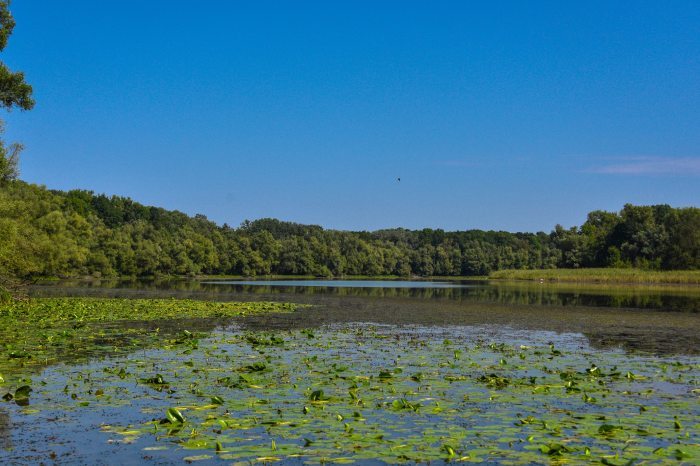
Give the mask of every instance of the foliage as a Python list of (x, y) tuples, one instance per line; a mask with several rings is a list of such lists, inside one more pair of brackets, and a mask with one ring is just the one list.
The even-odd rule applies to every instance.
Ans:
[(7, 108), (18, 107), (25, 110), (31, 109), (34, 105), (34, 101), (31, 96), (32, 92), (32, 87), (26, 83), (22, 72), (13, 72), (4, 64), (0, 62), (0, 106)]
[[(0, 107), (10, 110), (16, 107), (26, 111), (34, 107), (34, 101), (32, 97), (32, 87), (25, 80), (23, 72), (12, 72), (4, 63), (0, 62)], [(18, 156), (22, 148), (20, 144), (11, 144), (7, 146), (0, 138), (0, 184), (17, 178), (18, 172)], [(6, 47), (8, 39), (14, 28), (15, 22), (9, 10), (9, 0), (0, 0), (0, 52)], [(0, 119), (0, 134), (2, 131), (2, 123)]]
[[(32, 87), (24, 81), (24, 75), (20, 72), (12, 72), (4, 63), (0, 62), (0, 107), (10, 110), (15, 107), (25, 110), (31, 109), (35, 105), (32, 96)], [(17, 178), (19, 173), (18, 164), (18, 158), (22, 148), (22, 144), (14, 143), (7, 145), (0, 138), (0, 188), (9, 181)], [(9, 0), (0, 0), (0, 52), (6, 47), (8, 39), (14, 28), (15, 22), (9, 10)], [(12, 298), (10, 291), (4, 282), (8, 280), (5, 274), (7, 267), (3, 268), (3, 240), (8, 239), (2, 235), (8, 233), (3, 229), (9, 227), (2, 224), (2, 218), (0, 218), (0, 302), (6, 301)], [(4, 131), (4, 122), (0, 119), (0, 136)], [(0, 204), (0, 216), (2, 207)]]
[[(5, 64), (0, 62), (0, 106), (9, 109), (14, 107), (18, 107), (24, 110), (30, 110), (34, 105), (34, 101), (32, 98), (32, 87), (24, 81), (24, 75), (20, 72), (12, 72)], [(15, 22), (9, 9), (9, 0), (0, 0), (0, 52), (4, 50), (7, 44), (8, 40), (14, 29)]]
[(532, 270), (561, 268), (610, 267), (657, 269), (700, 269), (700, 209), (626, 205), (620, 213), (592, 212), (583, 226), (566, 229), (558, 226), (550, 233), (515, 233), (474, 230), (451, 232), (428, 229), (415, 231), (400, 229), (360, 232), (337, 231), (271, 219), (244, 222), (240, 227), (218, 226), (201, 215), (190, 217), (180, 212), (145, 206), (124, 197), (97, 195), (89, 191), (52, 191), (20, 181), (13, 181), (0, 188), (0, 274), (18, 277), (71, 276), (246, 275), (373, 276), (383, 275), (402, 276), (416, 275), (473, 276), (508, 269)]

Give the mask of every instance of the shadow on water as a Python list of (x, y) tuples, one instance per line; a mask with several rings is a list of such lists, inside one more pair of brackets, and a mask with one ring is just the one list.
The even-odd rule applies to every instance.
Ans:
[(31, 293), (36, 296), (89, 296), (130, 298), (165, 297), (228, 301), (254, 301), (263, 300), (295, 302), (314, 306), (296, 314), (258, 316), (244, 321), (248, 328), (258, 330), (273, 328), (286, 329), (313, 327), (327, 324), (349, 322), (368, 322), (397, 325), (466, 326), (500, 326), (535, 331), (575, 332), (585, 335), (594, 347), (605, 348), (617, 347), (660, 354), (697, 354), (700, 350), (700, 287), (687, 288), (624, 286), (557, 286), (534, 283), (513, 283), (474, 281), (454, 282), (452, 287), (429, 288), (423, 284), (416, 288), (391, 286), (378, 287), (375, 280), (372, 287), (286, 286), (277, 286), (190, 280), (164, 280), (160, 281), (68, 281), (55, 284), (33, 286)]

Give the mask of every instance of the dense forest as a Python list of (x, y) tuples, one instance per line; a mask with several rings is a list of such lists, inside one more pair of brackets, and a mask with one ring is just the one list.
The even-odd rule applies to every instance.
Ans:
[(15, 180), (0, 185), (0, 275), (22, 277), (198, 275), (202, 274), (263, 275), (268, 274), (330, 276), (355, 275), (452, 275), (484, 275), (495, 270), (592, 267), (638, 267), (652, 269), (700, 269), (700, 208), (673, 208), (667, 205), (645, 206), (626, 205), (619, 213), (592, 211), (583, 226), (566, 229), (558, 225), (549, 233), (516, 233), (474, 230), (447, 232), (439, 229), (409, 230), (400, 228), (368, 232), (337, 231), (271, 219), (246, 221), (237, 228), (219, 226), (202, 215), (189, 216), (180, 212), (145, 206), (124, 197), (99, 195), (81, 190), (61, 192)]

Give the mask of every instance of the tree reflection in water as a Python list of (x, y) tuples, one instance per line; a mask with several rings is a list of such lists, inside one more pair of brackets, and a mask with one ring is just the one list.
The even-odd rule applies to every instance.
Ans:
[(454, 288), (392, 288), (390, 282), (386, 288), (242, 285), (205, 283), (197, 280), (171, 280), (140, 281), (67, 281), (56, 285), (36, 286), (31, 289), (32, 294), (43, 296), (166, 297), (227, 301), (282, 301), (310, 304), (314, 307), (291, 315), (261, 317), (247, 322), (251, 329), (316, 327), (325, 324), (340, 322), (372, 322), (386, 324), (429, 325), (502, 326), (535, 331), (571, 332), (586, 335), (593, 347), (604, 348), (619, 347), (625, 350), (638, 350), (661, 354), (697, 354), (700, 350), (700, 330), (698, 320), (700, 309), (700, 287), (577, 285), (541, 285), (536, 283), (471, 281), (454, 282), (463, 286)]

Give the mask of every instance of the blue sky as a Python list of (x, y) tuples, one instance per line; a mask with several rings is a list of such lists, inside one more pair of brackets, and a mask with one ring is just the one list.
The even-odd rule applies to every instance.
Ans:
[(625, 203), (700, 206), (700, 1), (562, 2), (430, 2), (100, 1), (61, 1), (15, 0), (11, 6), (18, 25), (0, 59), (24, 73), (35, 89), (36, 109), (8, 114), (6, 140), (23, 142), (22, 179), (56, 189), (80, 188), (130, 197), (142, 203), (206, 215), (219, 223), (239, 224), (242, 220), (270, 217), (333, 228), (359, 230), (389, 227), (534, 231), (581, 224), (591, 209), (620, 210)]

